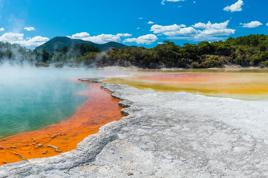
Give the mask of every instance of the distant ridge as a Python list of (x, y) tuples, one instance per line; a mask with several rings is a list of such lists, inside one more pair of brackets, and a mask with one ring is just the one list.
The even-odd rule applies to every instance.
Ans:
[(66, 46), (74, 45), (80, 43), (85, 43), (94, 45), (94, 46), (99, 48), (99, 50), (106, 50), (112, 47), (115, 47), (122, 48), (127, 46), (120, 43), (114, 42), (109, 42), (104, 44), (100, 44), (94, 43), (90, 41), (86, 41), (78, 39), (71, 39), (67, 37), (55, 37), (42, 45), (35, 48), (35, 51), (39, 51), (44, 49), (48, 51), (50, 53), (54, 52), (58, 47), (60, 49)]

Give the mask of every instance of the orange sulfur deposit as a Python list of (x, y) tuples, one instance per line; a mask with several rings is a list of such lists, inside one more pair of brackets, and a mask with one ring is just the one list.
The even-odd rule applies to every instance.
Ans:
[[(202, 73), (182, 73), (178, 74), (158, 74), (147, 76), (138, 77), (137, 79), (142, 80), (152, 81), (159, 82), (215, 82), (221, 80), (221, 78), (223, 78), (223, 75), (217, 74), (217, 75)], [(235, 76), (229, 74), (229, 75), (224, 76), (226, 78), (234, 78)]]
[(78, 143), (82, 141), (87, 136), (98, 132), (100, 127), (110, 122), (120, 120), (123, 116), (120, 112), (121, 108), (117, 105), (119, 101), (111, 97), (110, 93), (100, 88), (100, 84), (93, 84), (85, 91), (77, 94), (89, 97), (89, 98), (83, 105), (78, 108), (76, 113), (69, 119), (60, 123), (46, 127), (43, 130), (24, 133), (5, 138), (0, 140), (0, 165), (21, 161), (25, 158), (26, 159), (49, 157), (57, 155), (61, 153), (70, 151), (76, 148)]
[(242, 73), (236, 72), (209, 72), (205, 71), (203, 72), (197, 71), (195, 72), (159, 73), (154, 74), (154, 73), (136, 75), (129, 77), (120, 77), (110, 78), (104, 81), (106, 82), (115, 83), (130, 85), (140, 89), (152, 89), (156, 91), (169, 92), (185, 92), (216, 96), (230, 97), (253, 100), (268, 100), (268, 74), (266, 71), (262, 72), (263, 71), (256, 72), (246, 71)]

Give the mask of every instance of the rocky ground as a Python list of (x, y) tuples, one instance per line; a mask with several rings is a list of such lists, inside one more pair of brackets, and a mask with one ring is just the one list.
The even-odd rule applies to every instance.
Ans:
[[(243, 101), (231, 99), (208, 97), (179, 92), (173, 93), (156, 92), (149, 90), (141, 90), (125, 85), (102, 83), (102, 87), (111, 92), (114, 97), (121, 99), (120, 105), (126, 107), (121, 111), (127, 116), (119, 121), (110, 123), (102, 127), (99, 132), (86, 138), (79, 144), (77, 149), (51, 158), (37, 159), (6, 165), (0, 167), (0, 177), (125, 177), (202, 177), (206, 178), (213, 177), (268, 177), (268, 118), (268, 103), (260, 101)], [(93, 80), (98, 83), (98, 78)]]

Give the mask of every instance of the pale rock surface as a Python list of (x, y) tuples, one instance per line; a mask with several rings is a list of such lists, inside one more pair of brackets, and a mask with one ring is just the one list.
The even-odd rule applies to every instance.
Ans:
[[(260, 101), (244, 101), (229, 99), (208, 97), (181, 92), (175, 93), (169, 93), (155, 92), (151, 90), (141, 90), (125, 85), (102, 83), (102, 87), (111, 92), (114, 97), (121, 99), (120, 105), (126, 107), (122, 112), (128, 116), (117, 122), (113, 122), (101, 127), (99, 133), (89, 136), (79, 143), (77, 149), (51, 158), (36, 159), (0, 166), (0, 177), (29, 177), (33, 178), (40, 177), (172, 177), (198, 177), (202, 178), (217, 177), (268, 177), (268, 103)], [(92, 81), (99, 82), (98, 78)]]

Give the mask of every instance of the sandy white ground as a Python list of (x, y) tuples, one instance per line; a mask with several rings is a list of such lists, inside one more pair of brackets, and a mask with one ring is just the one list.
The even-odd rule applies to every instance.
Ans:
[(258, 101), (243, 101), (231, 99), (209, 97), (180, 92), (172, 93), (155, 92), (150, 90), (141, 90), (125, 85), (102, 83), (102, 87), (112, 92), (113, 96), (122, 100), (120, 104), (127, 107), (121, 111), (129, 115), (117, 122), (110, 123), (102, 127), (99, 133), (86, 138), (79, 144), (77, 149), (51, 158), (37, 159), (6, 165), (0, 167), (0, 177), (177, 177), (268, 177), (268, 102)]

